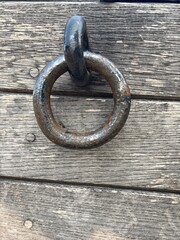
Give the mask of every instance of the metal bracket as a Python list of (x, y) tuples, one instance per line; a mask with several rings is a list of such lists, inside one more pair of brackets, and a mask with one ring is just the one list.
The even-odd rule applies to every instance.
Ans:
[(66, 62), (67, 63), (69, 72), (74, 82), (79, 86), (84, 86), (88, 84), (90, 75), (88, 71), (87, 70), (84, 58), (84, 52), (88, 50), (89, 47), (86, 23), (83, 17), (79, 16), (72, 16), (67, 23), (65, 28), (64, 39), (64, 54)]

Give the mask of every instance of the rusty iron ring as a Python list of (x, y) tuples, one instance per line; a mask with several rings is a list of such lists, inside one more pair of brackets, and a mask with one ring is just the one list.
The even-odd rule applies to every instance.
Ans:
[(106, 122), (98, 129), (94, 131), (83, 133), (77, 133), (68, 131), (62, 123), (58, 123), (54, 117), (51, 109), (50, 100), (50, 96), (53, 85), (58, 78), (68, 70), (67, 64), (65, 60), (64, 54), (59, 56), (50, 62), (41, 72), (36, 82), (35, 88), (33, 94), (33, 102), (35, 114), (39, 125), (42, 131), (46, 136), (49, 139), (53, 142), (61, 146), (69, 148), (90, 148), (97, 147), (107, 142), (113, 138), (121, 129), (125, 123), (127, 119), (130, 109), (131, 97), (129, 88), (124, 78), (120, 72), (114, 64), (104, 57), (100, 55), (87, 51), (84, 54), (87, 69), (95, 71), (105, 78), (110, 85), (112, 90), (114, 101), (114, 108), (112, 114), (110, 114)]

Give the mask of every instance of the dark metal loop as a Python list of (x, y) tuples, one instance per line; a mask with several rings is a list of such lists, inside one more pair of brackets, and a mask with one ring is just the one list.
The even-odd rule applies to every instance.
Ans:
[(65, 28), (64, 39), (64, 54), (65, 58), (68, 68), (70, 74), (72, 78), (78, 86), (84, 86), (88, 84), (89, 80), (89, 73), (87, 70), (84, 58), (84, 51), (87, 51), (89, 46), (87, 32), (86, 23), (83, 17), (79, 16), (72, 16), (67, 23)]
[(97, 72), (105, 78), (110, 85), (113, 93), (114, 103), (114, 108), (112, 114), (110, 114), (107, 120), (100, 128), (96, 130), (91, 132), (81, 133), (72, 132), (68, 131), (62, 123), (56, 121), (53, 115), (50, 104), (50, 96), (53, 85), (58, 78), (68, 70), (68, 67), (64, 55), (59, 56), (50, 62), (41, 72), (36, 82), (35, 88), (33, 94), (33, 101), (35, 114), (39, 125), (43, 133), (53, 142), (59, 145), (70, 148), (90, 148), (99, 146), (107, 142), (113, 138), (121, 129), (125, 123), (129, 113), (130, 107), (131, 98), (129, 88), (124, 78), (115, 65), (107, 59), (97, 54), (86, 51), (84, 54), (84, 58), (88, 69), (92, 70)]

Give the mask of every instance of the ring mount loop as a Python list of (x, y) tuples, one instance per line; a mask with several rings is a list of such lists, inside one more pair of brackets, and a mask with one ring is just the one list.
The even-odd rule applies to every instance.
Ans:
[(131, 98), (129, 88), (124, 78), (114, 64), (104, 57), (100, 55), (86, 51), (84, 54), (84, 58), (88, 69), (98, 72), (101, 75), (107, 80), (111, 87), (113, 93), (114, 103), (114, 108), (112, 114), (108, 118), (106, 122), (98, 129), (94, 131), (83, 133), (70, 132), (66, 129), (62, 123), (58, 123), (55, 119), (52, 112), (50, 104), (50, 95), (53, 85), (58, 78), (67, 71), (68, 71), (68, 67), (64, 55), (61, 55), (50, 62), (41, 72), (36, 82), (35, 88), (33, 94), (33, 102), (35, 114), (39, 125), (43, 133), (53, 142), (64, 147), (71, 148), (88, 148), (97, 147), (107, 142), (113, 138), (121, 129), (124, 125), (127, 119), (130, 109)]
[(88, 50), (89, 47), (86, 23), (83, 17), (79, 16), (72, 16), (67, 23), (65, 28), (64, 39), (64, 54), (65, 58), (68, 68), (70, 74), (74, 82), (79, 86), (84, 86), (88, 84), (89, 82), (90, 75), (88, 71), (87, 70), (84, 58), (84, 52)]

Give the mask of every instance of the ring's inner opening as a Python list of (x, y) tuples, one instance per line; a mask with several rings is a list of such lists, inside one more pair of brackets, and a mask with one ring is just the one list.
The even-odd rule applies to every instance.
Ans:
[(97, 129), (105, 123), (113, 109), (113, 99), (109, 98), (79, 97), (78, 95), (77, 97), (73, 96), (55, 96), (51, 95), (51, 106), (53, 114), (55, 118), (58, 123), (63, 123), (63, 124), (68, 131), (73, 132), (78, 132), (80, 133), (85, 132), (89, 132)]
[[(62, 123), (69, 132), (79, 132), (77, 133), (90, 132), (96, 130), (104, 124), (108, 120), (108, 116), (112, 113), (114, 105), (113, 97), (110, 97), (110, 93), (106, 96), (100, 97), (97, 96), (98, 88), (101, 92), (102, 86), (107, 90), (109, 87), (109, 92), (111, 92), (110, 87), (106, 81), (99, 78), (96, 72), (95, 77), (91, 77), (93, 82), (89, 85), (85, 87), (79, 87), (74, 84), (71, 79), (68, 73), (61, 76), (55, 83), (53, 87), (53, 91), (58, 91), (58, 89), (61, 89), (61, 95), (51, 95), (51, 100), (50, 100), (52, 111), (57, 123)], [(95, 86), (95, 82), (100, 85)], [(81, 96), (69, 96), (72, 95), (79, 95)], [(62, 94), (62, 89), (65, 89), (63, 93)], [(72, 89), (68, 92), (67, 89)], [(92, 96), (96, 94), (96, 97)], [(100, 96), (103, 94), (99, 94)]]

